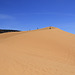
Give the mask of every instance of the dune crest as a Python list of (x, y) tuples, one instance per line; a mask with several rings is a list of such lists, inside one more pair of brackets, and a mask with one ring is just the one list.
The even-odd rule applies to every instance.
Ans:
[(51, 27), (47, 27), (45, 28), (44, 28), (36, 30), (21, 32), (15, 33), (11, 33), (1, 34), (0, 37), (0, 42), (1, 40), (0, 45), (0, 75), (75, 75), (75, 35), (61, 30), (59, 28)]
[(56, 27), (55, 27), (49, 26), (51, 27), (41, 28), (44, 29), (56, 29)]

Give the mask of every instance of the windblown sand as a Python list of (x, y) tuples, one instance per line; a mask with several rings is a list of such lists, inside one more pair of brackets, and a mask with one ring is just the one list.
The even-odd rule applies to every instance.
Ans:
[(0, 75), (75, 75), (75, 35), (61, 30), (57, 28), (52, 27), (54, 28), (49, 29), (49, 27), (45, 28), (31, 31), (19, 32), (15, 32), (11, 33), (13, 32), (8, 33), (0, 34)]

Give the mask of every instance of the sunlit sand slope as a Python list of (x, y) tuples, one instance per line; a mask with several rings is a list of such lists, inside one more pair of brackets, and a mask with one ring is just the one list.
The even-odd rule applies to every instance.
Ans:
[(1, 40), (0, 45), (0, 75), (75, 75), (75, 35), (61, 30), (57, 28), (53, 27), (49, 28), (49, 27), (41, 29), (25, 32), (11, 33), (1, 34), (0, 37), (0, 42)]

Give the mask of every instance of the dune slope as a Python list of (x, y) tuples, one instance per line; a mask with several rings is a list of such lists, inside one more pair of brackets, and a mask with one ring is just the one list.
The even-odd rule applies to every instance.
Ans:
[(0, 75), (75, 75), (75, 35), (61, 30), (57, 28), (53, 27), (49, 28), (49, 27), (41, 29), (40, 29), (27, 32), (18, 32), (18, 35), (17, 33), (13, 33), (1, 34), (0, 37), (0, 42), (1, 40), (0, 45)]

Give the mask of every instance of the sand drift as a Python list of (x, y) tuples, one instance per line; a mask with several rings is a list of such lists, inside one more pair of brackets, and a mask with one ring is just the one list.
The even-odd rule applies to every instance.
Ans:
[(75, 75), (75, 35), (61, 30), (58, 28), (52, 27), (48, 27), (46, 28), (35, 30), (30, 31), (16, 32), (12, 32), (1, 34), (0, 35), (0, 75)]

